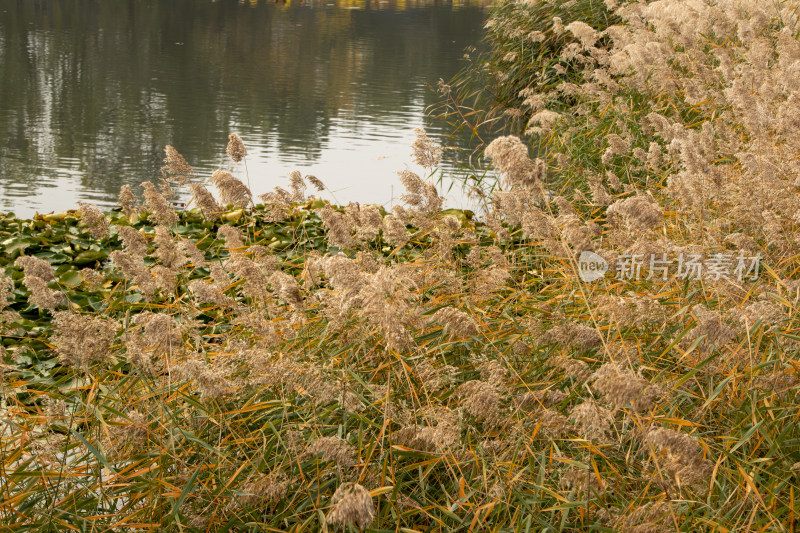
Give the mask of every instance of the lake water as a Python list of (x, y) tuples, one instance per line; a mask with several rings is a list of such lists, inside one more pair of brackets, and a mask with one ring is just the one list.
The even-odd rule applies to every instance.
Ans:
[[(73, 208), (79, 199), (109, 207), (115, 200), (121, 185), (159, 179), (164, 145), (173, 144), (204, 179), (220, 167), (244, 178), (243, 169), (224, 156), (228, 132), (239, 132), (249, 151), (247, 163), (251, 185), (256, 195), (287, 184), (291, 169), (318, 176), (333, 192), (336, 201), (389, 204), (402, 193), (395, 171), (407, 168), (422, 173), (409, 158), (415, 127), (425, 124), (424, 110), (439, 98), (426, 86), (457, 73), (466, 47), (478, 44), (486, 9), (478, 4), (393, 1), (275, 2), (207, 0), (0, 0), (0, 211), (13, 211), (19, 216)], [(453, 192), (448, 207), (464, 207), (463, 195)], [(429, 125), (429, 133), (436, 137), (437, 125)]]

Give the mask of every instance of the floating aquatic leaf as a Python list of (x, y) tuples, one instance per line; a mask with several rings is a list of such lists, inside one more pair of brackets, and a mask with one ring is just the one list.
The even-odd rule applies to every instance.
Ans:
[(108, 255), (104, 252), (99, 250), (87, 250), (80, 253), (72, 260), (75, 265), (82, 266), (92, 264), (106, 259)]
[(59, 279), (60, 284), (70, 288), (74, 288), (79, 286), (84, 280), (84, 277), (77, 271), (72, 270), (64, 273)]

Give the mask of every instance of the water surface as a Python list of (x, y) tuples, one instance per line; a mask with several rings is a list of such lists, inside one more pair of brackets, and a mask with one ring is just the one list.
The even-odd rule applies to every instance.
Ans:
[[(406, 2), (332, 2), (276, 3), (197, 0), (0, 0), (0, 210), (23, 216), (72, 208), (79, 199), (109, 206), (123, 184), (137, 185), (143, 180), (158, 180), (164, 145), (173, 144), (205, 179), (217, 168), (228, 168), (244, 179), (244, 169), (223, 156), (228, 132), (239, 132), (249, 150), (247, 169), (255, 194), (287, 184), (287, 173), (294, 169), (315, 175), (328, 184), (338, 202), (389, 203), (402, 192), (394, 171), (406, 168), (418, 171), (409, 158), (414, 127), (424, 125), (424, 109), (438, 98), (427, 86), (458, 71), (465, 47), (478, 43), (485, 10), (480, 5)], [(459, 194), (449, 207), (460, 207)]]

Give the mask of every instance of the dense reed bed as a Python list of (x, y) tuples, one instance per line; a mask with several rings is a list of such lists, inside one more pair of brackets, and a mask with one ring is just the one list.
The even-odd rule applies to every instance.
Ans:
[[(245, 184), (223, 169), (214, 174), (215, 198), (174, 148), (168, 147), (162, 186), (144, 183), (144, 205), (127, 189), (120, 195), (121, 212), (105, 214), (86, 204), (74, 215), (2, 220), (5, 276), (2, 280), (3, 387), (0, 488), (0, 519), (7, 530), (303, 531), (344, 529), (382, 531), (795, 531), (800, 451), (797, 372), (800, 368), (800, 164), (798, 19), (795, 4), (740, 1), (608, 2), (606, 27), (593, 18), (541, 18), (542, 5), (568, 11), (579, 3), (502, 3), (491, 20), (492, 30), (523, 49), (558, 38), (538, 77), (519, 90), (523, 137), (505, 136), (488, 141), (484, 154), (502, 178), (479, 220), (444, 207), (431, 182), (408, 171), (400, 173), (408, 192), (391, 213), (370, 205), (334, 206), (307, 193), (326, 194), (320, 180), (293, 172), (290, 186), (254, 200)], [(420, 131), (412, 156), (433, 173), (442, 152)], [(185, 187), (193, 201), (178, 213), (170, 207), (170, 184)], [(237, 166), (247, 159), (243, 141), (233, 134), (227, 151)], [(517, 31), (528, 13), (546, 27), (538, 33)], [(540, 159), (531, 159), (527, 144), (536, 144)]]

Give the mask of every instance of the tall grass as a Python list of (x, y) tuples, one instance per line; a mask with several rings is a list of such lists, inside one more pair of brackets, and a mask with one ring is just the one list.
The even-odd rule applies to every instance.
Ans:
[[(334, 206), (306, 192), (320, 181), (294, 173), (288, 190), (278, 189), (253, 207), (248, 189), (230, 174), (214, 174), (223, 207), (170, 150), (164, 176), (190, 188), (196, 208), (177, 214), (170, 208), (166, 186), (147, 185), (144, 207), (126, 190), (122, 212), (104, 215), (85, 205), (78, 216), (4, 221), (7, 277), (0, 284), (7, 307), (2, 316), (5, 357), (0, 510), (4, 527), (15, 530), (305, 531), (344, 528), (380, 531), (794, 531), (800, 460), (798, 409), (800, 262), (796, 67), (800, 59), (797, 13), (791, 4), (662, 0), (648, 4), (605, 4), (616, 26), (587, 28), (566, 17), (552, 28), (563, 40), (549, 61), (583, 66), (572, 77), (545, 87), (535, 79), (525, 97), (541, 116), (526, 128), (542, 148), (536, 161), (517, 136), (487, 139), (486, 157), (503, 179), (482, 221), (445, 211), (434, 185), (403, 171), (404, 205), (389, 213), (370, 205)], [(607, 262), (610, 272), (591, 282), (581, 278), (584, 251)], [(441, 153), (421, 135), (414, 158), (434, 168)], [(96, 251), (80, 272), (61, 258)], [(736, 272), (738, 264), (759, 256), (759, 272)], [(634, 254), (644, 258), (639, 276), (631, 265)], [(673, 259), (663, 271), (649, 257)]]
[[(580, 20), (601, 31), (621, 20), (604, 3), (594, 0), (549, 1), (517, 2), (502, 1), (492, 4), (485, 26), (482, 46), (478, 49), (470, 48), (464, 58), (465, 64), (453, 79), (439, 84), (440, 100), (428, 110), (429, 114), (450, 127), (448, 138), (450, 144), (449, 157), (459, 170), (458, 175), (467, 185), (485, 192), (491, 192), (495, 181), (486, 171), (487, 167), (481, 157), (483, 150), (496, 135), (509, 133), (530, 138), (526, 133), (530, 119), (540, 110), (538, 104), (531, 105), (530, 95), (549, 92), (561, 109), (569, 108), (576, 100), (569, 95), (558, 95), (551, 90), (565, 82), (582, 83), (585, 72), (581, 63), (570, 57), (563, 57), (562, 53), (573, 40), (562, 31), (554, 31), (553, 20), (556, 16), (562, 21), (561, 26)], [(542, 151), (541, 141), (531, 144), (535, 154)], [(607, 46), (607, 39), (603, 39), (598, 45)]]

